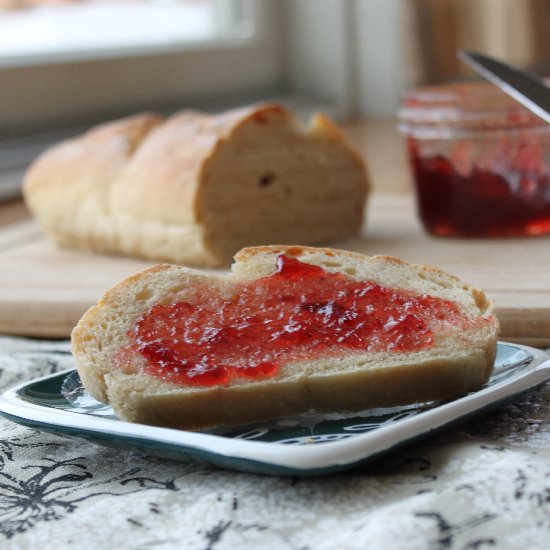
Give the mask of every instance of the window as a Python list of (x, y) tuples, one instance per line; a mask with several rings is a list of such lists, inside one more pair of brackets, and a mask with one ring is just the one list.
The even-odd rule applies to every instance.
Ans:
[[(0, 141), (18, 134), (36, 133), (55, 128), (86, 125), (139, 110), (170, 109), (185, 106), (189, 100), (225, 97), (275, 88), (281, 79), (282, 53), (274, 44), (277, 39), (278, 3), (259, 0), (67, 0), (60, 6), (58, 0), (0, 0), (0, 61)], [(20, 9), (6, 9), (11, 5), (23, 5)]]
[(72, 59), (98, 58), (106, 56), (142, 53), (146, 50), (178, 48), (218, 40), (246, 38), (252, 31), (251, 21), (246, 16), (243, 3), (235, 0), (66, 0), (61, 3), (50, 0), (0, 0), (0, 63), (15, 65)]

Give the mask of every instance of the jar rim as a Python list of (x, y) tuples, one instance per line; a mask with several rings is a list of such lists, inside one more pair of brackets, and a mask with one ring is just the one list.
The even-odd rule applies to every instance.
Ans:
[(402, 133), (412, 133), (417, 128), (436, 128), (460, 129), (479, 132), (493, 131), (499, 129), (531, 128), (535, 127), (550, 128), (548, 124), (493, 84), (485, 81), (472, 81), (429, 86), (406, 91), (402, 95), (402, 102), (397, 114)]
[(417, 125), (404, 122), (398, 122), (397, 129), (402, 135), (419, 139), (490, 139), (506, 137), (515, 137), (520, 138), (527, 133), (530, 137), (537, 136), (547, 139), (550, 135), (550, 125), (507, 127), (475, 127), (440, 125)]

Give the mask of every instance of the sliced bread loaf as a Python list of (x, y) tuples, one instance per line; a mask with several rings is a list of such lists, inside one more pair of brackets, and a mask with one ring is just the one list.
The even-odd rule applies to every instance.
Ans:
[(350, 252), (298, 246), (270, 246), (244, 249), (237, 255), (230, 275), (211, 275), (172, 265), (159, 265), (132, 276), (105, 293), (100, 302), (86, 313), (72, 333), (73, 351), (82, 381), (93, 397), (112, 406), (121, 420), (190, 429), (250, 423), (309, 411), (355, 411), (367, 408), (454, 398), (483, 386), (491, 373), (496, 351), (498, 322), (483, 292), (438, 269), (410, 264), (395, 258), (382, 256), (369, 257)]
[(360, 232), (369, 187), (364, 162), (340, 129), (323, 115), (316, 114), (306, 127), (287, 109), (275, 103), (237, 109), (214, 115), (185, 110), (166, 118), (145, 114), (105, 124), (46, 151), (33, 163), (26, 175), (23, 188), (26, 203), (47, 234), (61, 246), (201, 266), (229, 265), (234, 254), (245, 246), (294, 242), (318, 244), (354, 236)]

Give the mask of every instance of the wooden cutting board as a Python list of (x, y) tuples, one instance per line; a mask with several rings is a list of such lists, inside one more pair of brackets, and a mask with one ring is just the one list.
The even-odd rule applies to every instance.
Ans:
[[(414, 262), (439, 266), (484, 289), (495, 302), (502, 327), (502, 339), (542, 346), (550, 346), (550, 237), (496, 240), (464, 240), (431, 238), (424, 233), (417, 219), (412, 199), (408, 194), (375, 194), (370, 202), (365, 233), (362, 238), (339, 243), (333, 245), (369, 254), (389, 254)], [(149, 266), (151, 262), (58, 250), (44, 238), (34, 222), (26, 221), (0, 230), (0, 333), (44, 337), (68, 337), (72, 328), (86, 309), (97, 301), (103, 291), (128, 275)]]

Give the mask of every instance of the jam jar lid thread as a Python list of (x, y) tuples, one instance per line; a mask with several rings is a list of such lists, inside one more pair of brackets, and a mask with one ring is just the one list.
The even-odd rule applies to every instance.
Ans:
[(441, 139), (493, 134), (497, 132), (535, 132), (542, 135), (550, 133), (550, 126), (492, 84), (484, 82), (471, 82), (427, 87), (405, 92), (402, 97), (402, 103), (397, 115), (398, 121), (398, 129), (403, 135), (429, 139)]

